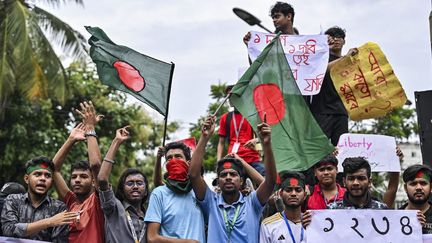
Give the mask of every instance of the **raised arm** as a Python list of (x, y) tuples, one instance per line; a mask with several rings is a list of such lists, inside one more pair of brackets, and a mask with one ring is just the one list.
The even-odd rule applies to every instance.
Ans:
[(258, 125), (258, 134), (261, 140), (263, 148), (264, 155), (265, 177), (264, 182), (260, 184), (257, 190), (257, 196), (262, 205), (265, 204), (272, 193), (274, 186), (276, 182), (277, 174), (275, 162), (271, 144), (271, 128), (266, 122), (264, 117), (264, 123)]
[[(383, 196), (383, 201), (389, 208), (393, 208), (394, 200), (395, 202), (396, 194), (398, 189), (399, 183), (400, 172), (389, 172), (389, 180), (388, 184), (387, 189)], [(399, 158), (400, 163), (404, 162), (402, 161), (404, 156), (399, 146), (397, 146), (396, 149), (396, 153)]]
[(223, 156), (223, 155), (225, 144), (225, 140), (226, 138), (222, 136), (219, 136), (219, 138), (217, 148), (217, 155), (216, 153), (217, 161), (219, 161)]
[(215, 127), (214, 122), (215, 124), (215, 116), (211, 116), (206, 118), (202, 127), (201, 134), (199, 141), (195, 150), (192, 156), (191, 162), (189, 170), (189, 174), (193, 189), (198, 200), (203, 200), (206, 192), (207, 186), (204, 180), (201, 176), (201, 169), (203, 161), (203, 158), (205, 154), (205, 148), (213, 133)]
[[(92, 102), (90, 101), (88, 102), (84, 102), (80, 103), (81, 111), (77, 110), (76, 111), (82, 118), (86, 128), (85, 137), (87, 138), (87, 142), (88, 158), (93, 177), (93, 178), (97, 178), (101, 165), (102, 158), (98, 144), (95, 128), (96, 124), (104, 117), (101, 115), (97, 115), (94, 107)], [(98, 188), (98, 183), (95, 179), (95, 187)]]
[(162, 176), (162, 169), (161, 160), (164, 155), (165, 151), (164, 152), (164, 147), (159, 147), (158, 150), (155, 163), (154, 170), (153, 179), (155, 188), (163, 185)]
[(73, 146), (76, 142), (86, 140), (84, 135), (85, 131), (85, 125), (82, 123), (80, 123), (72, 130), (69, 136), (58, 152), (56, 154), (53, 159), (55, 169), (53, 174), (53, 178), (55, 187), (61, 201), (70, 190), (67, 185), (67, 184), (61, 174), (61, 168), (65, 159), (67, 155), (70, 151)]
[(107, 191), (109, 188), (109, 178), (112, 168), (112, 167), (115, 162), (114, 158), (121, 144), (129, 138), (129, 131), (126, 130), (131, 126), (126, 126), (122, 128), (116, 130), (116, 136), (113, 140), (107, 153), (104, 159), (98, 175), (97, 177), (99, 188), (102, 191)]

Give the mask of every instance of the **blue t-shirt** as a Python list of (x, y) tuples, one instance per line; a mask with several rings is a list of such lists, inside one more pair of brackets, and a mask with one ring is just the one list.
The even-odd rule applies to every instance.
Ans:
[(212, 191), (207, 187), (205, 196), (203, 201), (198, 201), (206, 218), (208, 218), (208, 243), (213, 243), (228, 242), (228, 235), (225, 223), (223, 210), (227, 211), (227, 220), (232, 221), (234, 217), (237, 206), (240, 206), (238, 216), (231, 234), (230, 242), (243, 243), (258, 243), (259, 238), (260, 220), (263, 208), (257, 196), (256, 191), (253, 191), (250, 195), (245, 197), (240, 193), (239, 200), (230, 205), (225, 203), (221, 194), (218, 194)]
[(160, 186), (154, 189), (150, 197), (149, 207), (146, 213), (144, 221), (148, 223), (151, 222), (161, 223), (160, 234), (161, 236), (181, 239), (192, 239), (197, 240), (202, 243), (205, 243), (205, 237), (204, 220), (203, 215), (194, 195), (193, 190), (186, 194), (181, 194), (173, 192), (166, 186)]

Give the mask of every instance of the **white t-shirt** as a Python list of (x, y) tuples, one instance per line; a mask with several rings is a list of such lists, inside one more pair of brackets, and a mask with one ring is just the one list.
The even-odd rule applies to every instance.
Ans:
[[(283, 217), (280, 212), (273, 215), (264, 219), (261, 224), (260, 231), (260, 243), (271, 243), (275, 242), (280, 243), (292, 243), (292, 239), (287, 226)], [(296, 224), (288, 220), (296, 243), (306, 242), (306, 234), (304, 231), (302, 242), (301, 239), (301, 234), (302, 224), (300, 223)]]

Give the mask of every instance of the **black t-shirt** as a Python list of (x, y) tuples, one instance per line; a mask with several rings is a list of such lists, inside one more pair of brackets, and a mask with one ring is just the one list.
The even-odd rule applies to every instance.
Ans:
[[(310, 107), (311, 112), (314, 114), (326, 114), (339, 115), (343, 115), (347, 116), (347, 112), (333, 84), (329, 71), (327, 71), (323, 80), (322, 86), (320, 92), (312, 97), (312, 101)], [(337, 56), (330, 54), (329, 59), (329, 63), (339, 58)]]
[(425, 213), (426, 223), (422, 228), (422, 234), (432, 234), (432, 205)]

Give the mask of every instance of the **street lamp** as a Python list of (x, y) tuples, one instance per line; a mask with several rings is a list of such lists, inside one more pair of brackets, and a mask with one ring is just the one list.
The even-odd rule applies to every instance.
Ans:
[(233, 8), (233, 12), (240, 18), (250, 25), (253, 26), (253, 25), (257, 25), (263, 29), (270, 33), (274, 33), (262, 25), (260, 20), (251, 14), (244, 10), (239, 8)]

